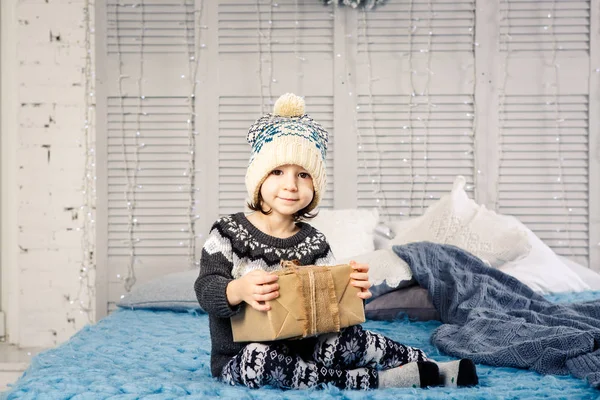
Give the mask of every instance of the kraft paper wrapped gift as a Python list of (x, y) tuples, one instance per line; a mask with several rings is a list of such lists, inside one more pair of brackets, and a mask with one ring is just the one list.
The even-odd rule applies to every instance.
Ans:
[(298, 266), (289, 262), (282, 262), (283, 269), (274, 273), (279, 275), (280, 296), (269, 302), (272, 309), (266, 312), (258, 311), (246, 304), (240, 313), (231, 318), (234, 342), (258, 342), (307, 337), (329, 332), (338, 332), (343, 328), (365, 322), (365, 318), (363, 300), (357, 296), (360, 289), (350, 285), (350, 273), (354, 270), (348, 265), (326, 266)]

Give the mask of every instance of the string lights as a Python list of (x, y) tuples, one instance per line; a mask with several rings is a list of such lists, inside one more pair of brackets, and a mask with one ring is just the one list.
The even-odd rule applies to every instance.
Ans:
[[(558, 45), (556, 35), (555, 23), (556, 13), (556, 0), (553, 0), (551, 11), (547, 18), (551, 19), (550, 31), (552, 39), (552, 46), (551, 67), (554, 73), (554, 82), (550, 85), (553, 89), (554, 116), (555, 130), (556, 136), (555, 141), (556, 155), (558, 162), (558, 174), (557, 181), (560, 185), (561, 191), (560, 201), (563, 209), (565, 210), (567, 219), (565, 232), (567, 239), (567, 245), (570, 256), (575, 256), (571, 244), (571, 215), (572, 209), (568, 206), (563, 173), (563, 156), (561, 151), (562, 143), (561, 132), (564, 119), (560, 114), (560, 100), (559, 95), (560, 91), (559, 72), (560, 66), (557, 61), (558, 49)], [(561, 232), (561, 228), (557, 228), (557, 233)], [(559, 245), (564, 244), (560, 240)]]
[(379, 173), (377, 177), (372, 176), (370, 168), (368, 166), (368, 161), (364, 147), (364, 140), (361, 134), (360, 124), (358, 120), (358, 115), (360, 108), (360, 104), (357, 105), (354, 114), (357, 135), (358, 153), (362, 160), (362, 164), (368, 179), (373, 187), (373, 193), (376, 197), (375, 201), (380, 215), (384, 219), (389, 218), (387, 211), (387, 204), (385, 194), (381, 189), (381, 154), (378, 146), (377, 135), (375, 128), (375, 115), (372, 89), (373, 81), (371, 62), (371, 53), (369, 49), (368, 23), (367, 10), (363, 9), (361, 13), (362, 19), (362, 36), (365, 46), (365, 54), (367, 62), (367, 83), (369, 103), (370, 123), (370, 133), (372, 137), (374, 145), (376, 157), (376, 170)]
[[(194, 222), (199, 216), (196, 215), (196, 207), (195, 192), (200, 189), (195, 189), (195, 176), (196, 170), (195, 161), (196, 137), (198, 134), (196, 127), (195, 95), (198, 82), (197, 77), (200, 60), (200, 49), (206, 47), (201, 41), (203, 2), (200, 1), (197, 8), (194, 13), (194, 28), (195, 45), (194, 49), (191, 53), (187, 44), (188, 36), (188, 28), (187, 17), (184, 13), (185, 23), (184, 41), (188, 54), (188, 76), (190, 88), (190, 94), (187, 100), (188, 108), (188, 117), (186, 123), (188, 134), (188, 166), (183, 175), (189, 178), (188, 203), (188, 224), (187, 228), (188, 236), (188, 259), (194, 266), (199, 266), (199, 262), (196, 258), (195, 248), (196, 238), (201, 238), (202, 234), (196, 235)], [(187, 4), (184, 0), (184, 10)]]
[[(408, 21), (407, 38), (408, 50), (406, 54), (408, 59), (410, 87), (406, 102), (407, 112), (407, 121), (401, 128), (407, 138), (401, 138), (400, 143), (404, 145), (407, 141), (408, 155), (401, 160), (407, 165), (409, 172), (407, 200), (400, 200), (401, 206), (407, 206), (408, 211), (405, 215), (412, 217), (414, 208), (412, 204), (415, 182), (421, 178), (423, 182), (420, 204), (421, 214), (424, 210), (427, 195), (427, 184), (429, 179), (436, 180), (435, 176), (430, 177), (428, 172), (429, 156), (429, 125), (432, 109), (437, 106), (431, 102), (430, 91), (431, 76), (433, 73), (431, 65), (432, 54), (433, 23), (434, 13), (431, 1), (428, 1), (428, 12), (427, 41), (426, 48), (419, 49), (419, 53), (426, 55), (426, 64), (425, 69), (426, 79), (422, 90), (417, 90), (414, 77), (418, 74), (414, 61), (413, 35), (417, 32), (419, 19), (413, 15), (414, 2), (411, 0), (408, 5)], [(374, 188), (375, 202), (383, 218), (390, 218), (385, 192), (381, 187), (381, 154), (378, 142), (378, 136), (375, 130), (375, 118), (372, 83), (373, 81), (371, 55), (369, 50), (368, 21), (366, 8), (362, 12), (362, 30), (361, 35), (365, 45), (365, 52), (367, 64), (368, 93), (371, 127), (370, 131), (374, 142), (376, 168), (379, 176), (373, 176), (368, 166), (368, 161), (364, 150), (364, 141), (357, 115), (360, 109), (360, 103), (355, 114), (355, 123), (357, 131), (358, 148), (362, 166), (365, 170), (368, 179)], [(415, 164), (416, 155), (415, 146), (416, 142), (422, 143), (423, 176), (415, 171)], [(415, 119), (419, 122), (423, 130), (423, 136), (415, 136), (413, 122), (414, 112), (425, 106), (425, 116), (417, 115)], [(417, 101), (417, 97), (423, 97), (423, 101)], [(400, 210), (400, 216), (405, 216), (404, 212)]]
[[(266, 61), (263, 57), (265, 54), (262, 49), (262, 40), (263, 36), (262, 27), (262, 21), (260, 5), (260, 0), (257, 0), (256, 4), (257, 14), (257, 37), (259, 69), (258, 69), (260, 89), (260, 104), (261, 114), (272, 111), (265, 106), (273, 106), (272, 83), (278, 82), (273, 76), (273, 54), (272, 49), (273, 7), (278, 7), (278, 4), (270, 0), (268, 4), (269, 9), (268, 26), (266, 38), (268, 53), (268, 58)], [(265, 86), (263, 75), (263, 63), (268, 65), (268, 82)], [(265, 96), (263, 91), (266, 87), (267, 91), (268, 102), (265, 102)]]
[[(427, 53), (426, 80), (425, 89), (421, 92), (421, 96), (425, 96), (426, 115), (424, 119), (420, 117), (416, 118), (423, 123), (422, 124), (424, 130), (423, 151), (424, 177), (421, 196), (420, 213), (421, 215), (425, 209), (425, 200), (427, 196), (427, 186), (429, 178), (429, 172), (428, 168), (429, 160), (428, 148), (429, 134), (429, 125), (431, 114), (431, 110), (435, 105), (431, 104), (430, 93), (430, 85), (432, 72), (431, 67), (432, 39), (433, 35), (432, 26), (432, 22), (434, 17), (431, 0), (428, 0), (428, 10), (427, 49), (422, 49), (419, 51)], [(412, 77), (416, 71), (413, 72), (411, 67), (411, 89), (413, 94), (415, 90)], [(411, 96), (412, 101), (413, 96)]]
[[(558, 44), (555, 25), (556, 19), (556, 0), (552, 0), (550, 11), (545, 15), (550, 20), (548, 24), (543, 26), (543, 30), (550, 34), (552, 45), (550, 63), (544, 64), (553, 69), (553, 81), (544, 83), (543, 88), (552, 88), (552, 102), (547, 101), (540, 106), (553, 106), (554, 113), (553, 120), (553, 126), (555, 137), (554, 142), (555, 146), (558, 172), (555, 181), (560, 187), (560, 195), (552, 194), (551, 201), (559, 201), (564, 211), (566, 219), (566, 230), (563, 226), (555, 228), (556, 233), (565, 232), (567, 244), (570, 255), (574, 255), (571, 243), (571, 229), (570, 224), (572, 209), (568, 206), (563, 173), (562, 134), (562, 124), (565, 120), (561, 117), (559, 75), (560, 66), (557, 59), (558, 51), (563, 49)], [(495, 209), (499, 210), (500, 184), (500, 172), (504, 164), (504, 152), (503, 133), (506, 127), (508, 113), (506, 109), (507, 96), (506, 92), (507, 82), (510, 76), (508, 72), (511, 55), (512, 28), (510, 16), (511, 8), (510, 0), (504, 0), (505, 10), (502, 21), (506, 27), (506, 32), (504, 36), (504, 71), (499, 93), (499, 101), (500, 119), (498, 140), (499, 166), (497, 172)], [(561, 248), (565, 243), (560, 239), (558, 243)]]
[[(144, 1), (140, 2), (132, 5), (116, 4), (116, 37), (120, 38), (119, 7), (127, 7), (138, 8), (141, 23), (136, 40), (138, 44), (139, 62), (138, 66), (135, 120), (135, 134), (133, 135), (132, 154), (128, 151), (127, 131), (125, 123), (129, 112), (124, 102), (128, 97), (123, 88), (123, 81), (131, 77), (122, 74), (123, 67), (122, 50), (117, 39), (118, 66), (119, 70), (118, 93), (120, 112), (121, 147), (126, 181), (124, 200), (127, 207), (127, 238), (124, 242), (128, 248), (127, 276), (123, 279), (119, 274), (117, 278), (123, 280), (125, 291), (130, 291), (137, 281), (135, 267), (139, 260), (137, 246), (141, 239), (135, 234), (139, 223), (137, 215), (137, 195), (144, 185), (138, 184), (138, 174), (142, 169), (140, 165), (140, 153), (147, 145), (143, 142), (144, 134), (142, 118), (149, 115), (145, 110), (144, 104), (147, 100), (143, 83), (146, 79), (144, 67), (145, 63), (144, 55), (145, 51), (146, 11)], [(196, 258), (196, 238), (203, 236), (195, 234), (195, 221), (199, 218), (197, 214), (195, 193), (200, 190), (196, 185), (196, 151), (196, 137), (198, 133), (196, 129), (195, 95), (197, 83), (200, 56), (200, 49), (206, 47), (201, 41), (203, 2), (198, 3), (198, 8), (194, 10), (194, 17), (191, 28), (188, 19), (188, 0), (183, 0), (182, 9), (183, 41), (188, 62), (187, 73), (180, 73), (180, 79), (187, 79), (189, 83), (189, 93), (186, 98), (187, 112), (185, 123), (187, 134), (187, 165), (183, 173), (189, 183), (189, 187), (178, 186), (178, 190), (188, 192), (186, 226), (180, 229), (188, 237), (179, 242), (179, 246), (187, 246), (187, 257), (190, 265), (198, 265)], [(189, 40), (191, 30), (194, 34), (194, 46), (190, 49)]]
[(82, 222), (82, 227), (76, 229), (81, 232), (81, 243), (82, 255), (79, 273), (79, 286), (76, 297), (65, 296), (71, 305), (77, 305), (81, 314), (86, 314), (88, 322), (92, 322), (94, 318), (93, 302), (95, 298), (95, 281), (96, 261), (95, 218), (96, 178), (94, 122), (95, 118), (95, 86), (94, 71), (92, 59), (92, 52), (93, 48), (92, 37), (94, 30), (92, 26), (92, 7), (89, 0), (85, 0), (83, 5), (85, 38), (85, 52), (83, 73), (84, 95), (83, 103), (84, 107), (83, 136), (83, 146), (85, 150), (84, 171), (82, 186), (83, 203), (80, 207), (80, 215)]
[(128, 245), (129, 255), (127, 266), (127, 275), (124, 279), (125, 290), (129, 292), (136, 282), (135, 266), (137, 262), (136, 245), (141, 239), (135, 237), (135, 230), (138, 223), (136, 215), (136, 189), (142, 189), (142, 185), (137, 185), (137, 175), (141, 169), (139, 165), (139, 150), (145, 147), (144, 143), (139, 142), (142, 136), (141, 123), (140, 119), (143, 112), (143, 101), (145, 97), (143, 93), (144, 47), (145, 21), (145, 8), (143, 0), (139, 3), (131, 5), (132, 9), (140, 6), (141, 25), (137, 39), (139, 46), (139, 73), (137, 82), (138, 94), (136, 118), (136, 131), (133, 137), (133, 160), (129, 160), (127, 149), (125, 120), (127, 115), (124, 104), (124, 99), (126, 95), (123, 90), (123, 81), (130, 77), (123, 75), (123, 63), (120, 40), (120, 26), (119, 7), (126, 7), (118, 2), (115, 6), (116, 38), (119, 77), (118, 82), (118, 94), (120, 113), (121, 146), (126, 184), (124, 192), (124, 199), (127, 209), (127, 239), (123, 242)]

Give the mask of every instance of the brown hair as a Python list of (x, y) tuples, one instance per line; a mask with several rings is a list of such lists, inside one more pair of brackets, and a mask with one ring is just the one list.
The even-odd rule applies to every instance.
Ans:
[[(303, 220), (315, 218), (318, 214), (318, 212), (312, 213), (308, 211), (310, 204), (309, 205), (293, 214), (293, 218), (294, 222), (298, 222)], [(272, 211), (271, 209), (266, 211), (262, 209), (263, 202), (262, 196), (259, 192), (258, 199), (258, 203), (251, 202), (246, 203), (248, 208), (253, 211), (260, 212), (265, 215), (270, 215)], [(313, 191), (313, 199), (315, 195)]]

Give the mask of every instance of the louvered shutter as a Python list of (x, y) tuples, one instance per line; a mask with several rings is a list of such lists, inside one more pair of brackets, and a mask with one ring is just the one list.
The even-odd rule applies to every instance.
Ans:
[[(599, 265), (600, 244), (600, 0), (543, 2), (506, 0), (492, 2), (424, 0), (389, 2), (369, 13), (347, 7), (324, 7), (319, 1), (224, 0), (216, 2), (183, 0), (179, 3), (145, 0), (136, 6), (120, 5), (114, 0), (96, 5), (99, 16), (97, 46), (100, 51), (98, 70), (98, 304), (115, 301), (123, 291), (123, 280), (134, 248), (138, 281), (187, 267), (189, 254), (201, 247), (204, 236), (218, 216), (243, 210), (246, 193), (244, 178), (250, 151), (245, 139), (248, 127), (262, 114), (271, 110), (275, 98), (288, 90), (306, 96), (307, 111), (329, 130), (328, 186), (321, 206), (337, 208), (378, 207), (384, 219), (402, 219), (421, 214), (428, 205), (450, 190), (455, 175), (465, 175), (471, 196), (494, 210), (517, 216), (558, 252), (584, 264)], [(139, 160), (135, 189), (137, 226), (129, 224), (125, 193), (136, 153)], [(195, 48), (199, 48), (196, 97), (191, 101), (188, 65)], [(144, 58), (141, 100), (138, 83), (141, 54)], [(190, 147), (192, 133), (197, 131), (195, 152)], [(140, 242), (129, 243), (129, 228)], [(196, 167), (193, 183), (189, 175), (192, 163)], [(195, 27), (194, 7), (201, 24)], [(194, 229), (199, 240), (192, 247)], [(553, 57), (560, 68), (555, 73)]]
[(467, 189), (472, 191), (474, 180), (474, 84), (473, 80), (475, 4), (471, 1), (445, 2), (416, 1), (412, 2), (390, 2), (373, 12), (354, 13), (357, 19), (356, 37), (358, 56), (356, 66), (356, 84), (358, 95), (356, 99), (358, 138), (354, 151), (358, 156), (357, 177), (357, 206), (362, 207), (380, 207), (380, 214), (389, 219), (401, 219), (421, 214), (427, 206), (448, 192), (456, 175), (464, 175), (468, 183)]
[(590, 182), (589, 135), (590, 64), (590, 1), (563, 1), (547, 2), (510, 0), (501, 2), (500, 48), (501, 70), (499, 82), (499, 145), (498, 210), (502, 213), (515, 215), (558, 253), (587, 265), (590, 253), (590, 186), (599, 182)]
[(207, 180), (207, 191), (215, 194), (214, 199), (207, 199), (207, 227), (219, 216), (244, 210), (247, 194), (244, 180), (250, 154), (250, 147), (246, 140), (247, 129), (259, 116), (271, 111), (276, 98), (285, 92), (294, 92), (305, 97), (307, 106), (306, 111), (326, 128), (330, 135), (327, 158), (328, 182), (321, 207), (332, 207), (333, 201), (335, 139), (333, 115), (333, 83), (330, 78), (333, 72), (334, 18), (319, 2), (283, 1), (276, 2), (261, 0), (253, 3), (229, 0), (206, 5), (207, 21), (219, 21), (213, 27), (216, 31), (207, 44), (207, 86), (210, 99), (205, 102), (214, 118), (206, 118), (203, 125), (207, 132), (215, 132), (216, 137), (208, 145), (209, 153), (206, 166), (206, 174), (216, 178)]
[(132, 264), (137, 282), (143, 282), (166, 273), (183, 270), (189, 267), (194, 249), (194, 201), (196, 182), (193, 183), (195, 150), (192, 137), (194, 130), (193, 102), (189, 77), (190, 57), (194, 56), (194, 0), (183, 0), (176, 4), (159, 0), (144, 0), (132, 5), (110, 0), (99, 5), (98, 48), (103, 54), (99, 57), (98, 114), (98, 146), (99, 208), (98, 263), (102, 268), (98, 276), (98, 314), (103, 315), (102, 304), (112, 310), (124, 291)]

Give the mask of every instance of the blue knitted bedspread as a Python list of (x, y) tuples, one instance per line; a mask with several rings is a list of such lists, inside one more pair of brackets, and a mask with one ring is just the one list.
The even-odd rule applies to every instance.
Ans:
[[(70, 399), (74, 400), (95, 399), (207, 399), (218, 398), (271, 400), (276, 399), (437, 399), (525, 399), (539, 398), (586, 399), (597, 397), (598, 392), (583, 381), (569, 376), (542, 375), (528, 370), (477, 365), (481, 384), (475, 388), (455, 389), (440, 388), (420, 389), (383, 389), (366, 392), (351, 392), (328, 387), (321, 390), (285, 391), (270, 388), (257, 390), (227, 386), (210, 377), (210, 339), (207, 316), (203, 314), (173, 312), (169, 311), (119, 310), (92, 326), (85, 327), (66, 343), (33, 357), (30, 367), (15, 385), (3, 396), (9, 399)], [(390, 322), (368, 321), (364, 326), (406, 344), (424, 349), (430, 357), (439, 360), (453, 359), (442, 354), (430, 343), (431, 334), (440, 326), (439, 322), (415, 322), (400, 320)], [(600, 298), (600, 292), (557, 295), (554, 299), (569, 302)]]
[(409, 264), (418, 283), (427, 289), (444, 324), (433, 332), (432, 342), (445, 353), (458, 357), (468, 357), (476, 362), (496, 366), (526, 368), (545, 374), (569, 374), (586, 380), (595, 387), (600, 389), (600, 300), (570, 304), (556, 304), (535, 293), (527, 286), (516, 279), (498, 270), (490, 268), (476, 257), (456, 247), (425, 242), (420, 242), (401, 246), (393, 246), (394, 251)]

